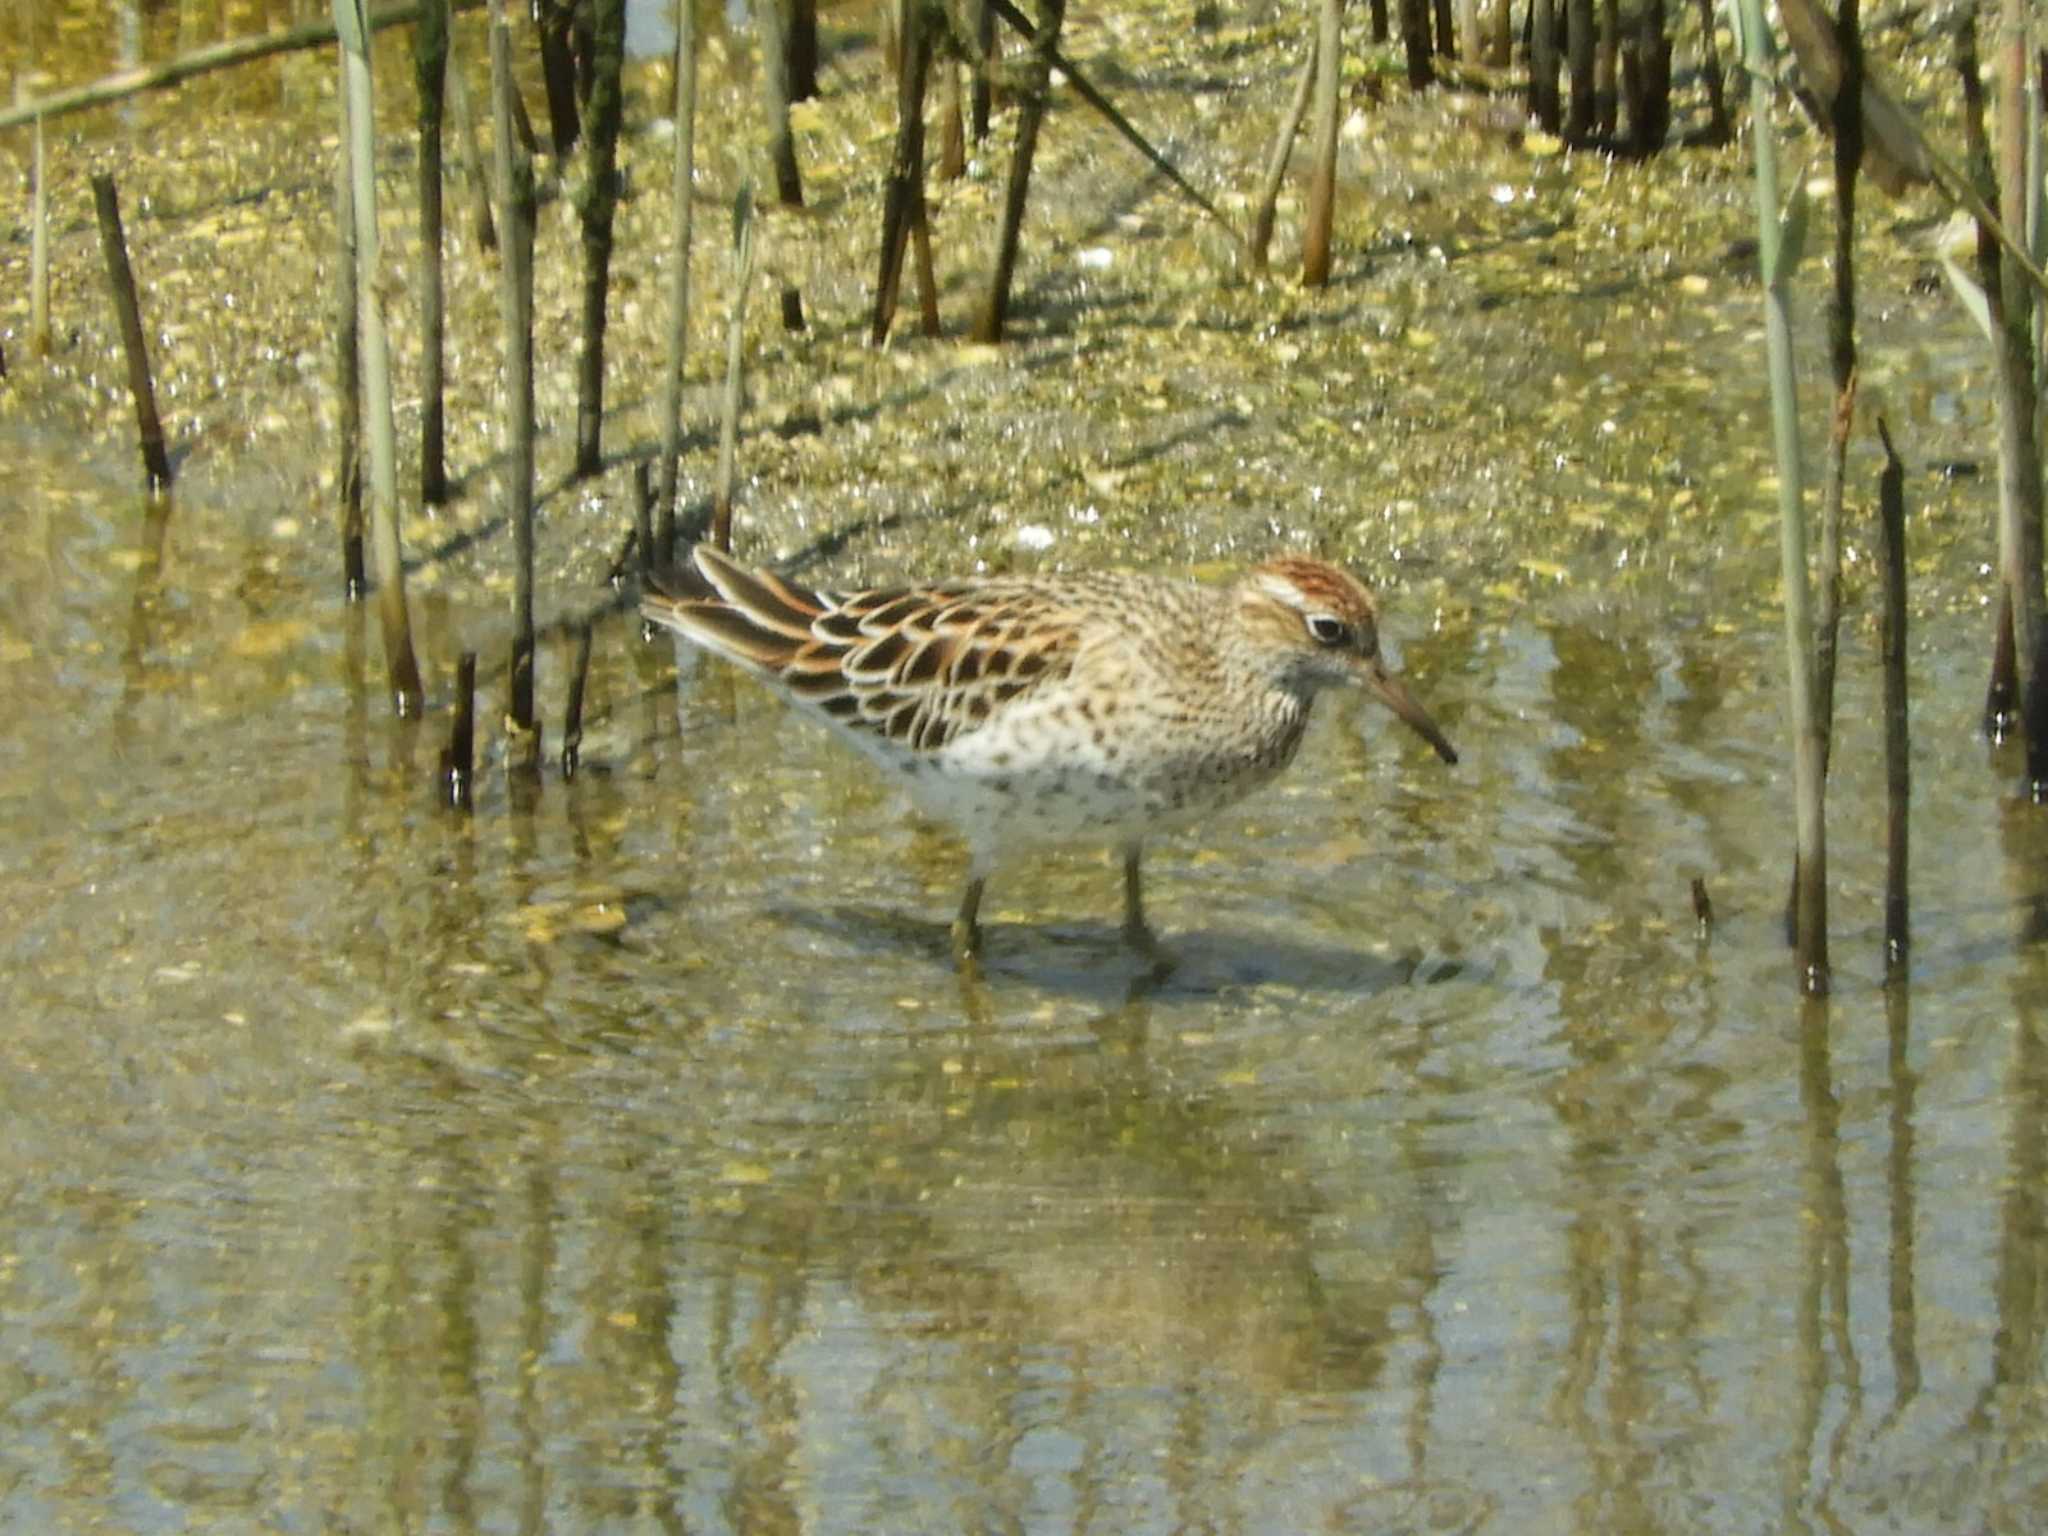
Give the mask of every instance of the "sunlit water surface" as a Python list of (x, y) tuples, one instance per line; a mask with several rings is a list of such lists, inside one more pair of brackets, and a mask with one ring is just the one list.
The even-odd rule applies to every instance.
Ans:
[[(716, 664), (686, 675), (621, 617), (597, 628), (581, 772), (524, 791), (488, 762), (466, 817), (433, 792), (456, 649), (485, 646), (484, 714), (501, 707), (503, 540), (416, 597), (434, 713), (415, 727), (388, 718), (375, 625), (335, 598), (313, 447), (326, 352), (288, 336), (276, 419), (217, 412), (167, 514), (144, 512), (125, 449), (0, 425), (0, 931), (9, 999), (0, 1064), (0, 1530), (931, 1532), (2030, 1532), (2048, 1526), (2048, 1044), (2040, 915), (2048, 820), (2017, 794), (2018, 760), (1973, 736), (1987, 623), (1960, 600), (1985, 511), (1923, 471), (1990, 441), (1956, 321), (1894, 270), (1877, 281), (1865, 376), (1916, 443), (1914, 928), (1907, 983), (1881, 988), (1882, 797), (1868, 604), (1856, 569), (1832, 804), (1835, 997), (1803, 1007), (1780, 931), (1790, 843), (1769, 512), (1754, 375), (1755, 299), (1720, 264), (1715, 201), (1644, 177), (1666, 223), (1604, 245), (1572, 224), (1584, 167), (1520, 159), (1434, 197), (1376, 171), (1377, 247), (1329, 305), (1155, 260), (1186, 225), (1133, 191), (1131, 164), (1104, 152), (1048, 203), (1075, 227), (1027, 272), (1037, 349), (1013, 370), (912, 346), (870, 365), (820, 351), (817, 436), (744, 445), (781, 548), (840, 541), (820, 579), (887, 569), (912, 533), (998, 552), (1035, 521), (1060, 562), (1107, 563), (1139, 526), (1188, 551), (1296, 535), (1320, 505), (1381, 565), (1410, 680), (1464, 752), (1451, 770), (1364, 700), (1334, 700), (1280, 786), (1149, 856), (1150, 911), (1181, 963), (1159, 981), (1119, 946), (1117, 869), (1090, 852), (1003, 869), (990, 887), (985, 975), (958, 980), (944, 938), (965, 862), (840, 746)], [(827, 325), (861, 312), (866, 256), (811, 275)], [(572, 645), (552, 639), (540, 664), (552, 748)], [(1060, 407), (1010, 416), (1032, 374), (1071, 381)], [(853, 501), (829, 457), (851, 440), (873, 461)], [(280, 259), (285, 312), (321, 289)], [(68, 271), (90, 278), (90, 235), (72, 228)], [(1703, 938), (1688, 893), (1698, 876), (1717, 912)], [(811, 398), (770, 382), (766, 420)], [(63, 366), (108, 367), (90, 336)], [(307, 110), (333, 121), (308, 63)]]
[[(0, 1052), (7, 1200), (0, 1235), (0, 1523), (10, 1529), (1485, 1530), (2029, 1529), (2042, 1511), (2043, 961), (2030, 936), (2045, 829), (1970, 735), (1978, 627), (1931, 625), (1917, 649), (1916, 945), (1910, 985), (1881, 991), (1870, 668), (1850, 674), (1836, 792), (1836, 999), (1801, 1007), (1776, 918), (1786, 873), (1779, 687), (1768, 633), (1720, 634), (1652, 606), (1570, 601), (1408, 641), (1407, 670), (1466, 754), (1452, 771), (1362, 700), (1328, 707), (1284, 785), (1152, 856), (1152, 912), (1182, 963), (1159, 983), (1117, 944), (1115, 869), (1091, 854), (1005, 869), (991, 888), (986, 976), (956, 980), (943, 937), (964, 865), (837, 744), (722, 667), (687, 675), (622, 620), (598, 631), (583, 771), (522, 796), (488, 767), (469, 817), (436, 805), (431, 772), (445, 723), (394, 725), (363, 616), (290, 576), (255, 581), (269, 545), (193, 486), (155, 532), (119, 479), (21, 454), (38, 493), (4, 536), (0, 906), (12, 1000)], [(1704, 876), (1719, 915), (1703, 941), (1686, 890)]]

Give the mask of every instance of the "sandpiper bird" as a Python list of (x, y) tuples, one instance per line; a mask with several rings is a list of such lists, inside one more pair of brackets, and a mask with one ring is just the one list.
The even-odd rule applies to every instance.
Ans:
[(979, 950), (978, 908), (991, 867), (1017, 850), (1078, 841), (1104, 841), (1123, 850), (1126, 940), (1151, 955), (1159, 953), (1143, 914), (1140, 863), (1145, 838), (1204, 818), (1273, 779), (1296, 755), (1317, 693), (1330, 686), (1362, 683), (1452, 764), (1456, 751), (1379, 655), (1375, 602), (1364, 586), (1340, 568), (1296, 555), (1270, 559), (1225, 588), (1128, 573), (970, 579), (842, 593), (815, 591), (697, 544), (688, 564), (641, 600), (644, 617), (761, 676), (825, 721), (899, 780), (922, 811), (959, 829), (972, 849), (967, 886), (951, 934), (963, 963)]

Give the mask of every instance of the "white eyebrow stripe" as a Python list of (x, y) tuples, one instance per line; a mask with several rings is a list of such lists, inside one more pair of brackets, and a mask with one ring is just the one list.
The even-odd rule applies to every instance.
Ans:
[(1303, 595), (1295, 584), (1277, 573), (1268, 571), (1259, 571), (1257, 575), (1258, 584), (1265, 594), (1297, 610), (1304, 608)]

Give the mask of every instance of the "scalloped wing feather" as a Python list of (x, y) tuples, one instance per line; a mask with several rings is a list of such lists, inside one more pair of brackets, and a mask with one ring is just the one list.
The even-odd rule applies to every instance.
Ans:
[(822, 712), (837, 723), (872, 733), (911, 753), (932, 753), (985, 722), (995, 707), (1070, 673), (1081, 642), (1081, 617), (1042, 589), (998, 583), (982, 586), (955, 582), (922, 587), (870, 589), (846, 595), (811, 591), (769, 573), (745, 567), (700, 544), (683, 576), (684, 596), (650, 593), (642, 600), (643, 615), (728, 659), (782, 685), (795, 701)]

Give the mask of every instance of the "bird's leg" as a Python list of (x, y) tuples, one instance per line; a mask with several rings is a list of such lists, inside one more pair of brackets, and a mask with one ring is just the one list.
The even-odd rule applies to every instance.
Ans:
[(970, 874), (960, 907), (952, 926), (951, 935), (956, 960), (964, 964), (972, 962), (980, 952), (981, 934), (978, 922), (978, 910), (985, 883), (985, 875), (977, 868)]
[(1124, 913), (1123, 938), (1132, 948), (1154, 959), (1160, 958), (1163, 952), (1155, 935), (1147, 923), (1143, 909), (1141, 865), (1142, 846), (1134, 842), (1124, 848)]

